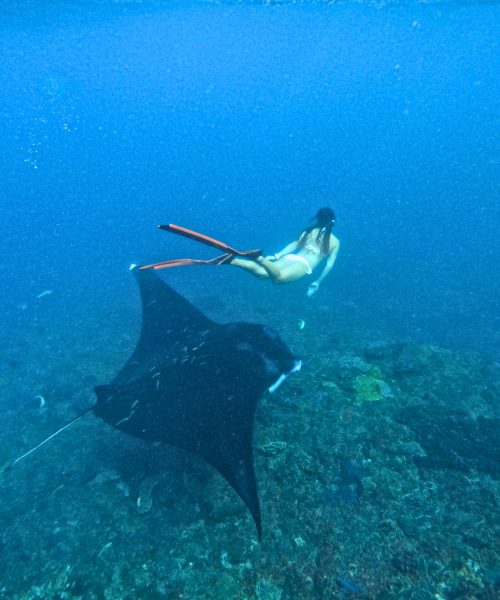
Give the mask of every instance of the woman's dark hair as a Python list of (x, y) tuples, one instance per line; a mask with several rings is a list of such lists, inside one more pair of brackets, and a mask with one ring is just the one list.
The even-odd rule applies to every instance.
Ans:
[(330, 236), (336, 219), (334, 211), (328, 207), (321, 207), (313, 218), (316, 222), (312, 225), (305, 228), (301, 233), (298, 240), (299, 247), (303, 247), (305, 243), (305, 240), (308, 234), (315, 229), (319, 229), (316, 240), (321, 243), (321, 250), (323, 254), (327, 255), (329, 251)]

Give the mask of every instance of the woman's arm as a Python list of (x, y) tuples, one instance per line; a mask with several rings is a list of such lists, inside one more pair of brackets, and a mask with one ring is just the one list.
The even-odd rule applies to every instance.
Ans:
[(328, 255), (326, 264), (323, 270), (317, 280), (311, 284), (308, 289), (307, 295), (310, 297), (316, 293), (321, 283), (330, 272), (336, 260), (338, 253), (340, 244), (337, 238), (332, 244)]

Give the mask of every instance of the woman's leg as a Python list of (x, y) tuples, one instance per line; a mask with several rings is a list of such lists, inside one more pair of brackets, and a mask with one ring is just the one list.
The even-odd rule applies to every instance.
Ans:
[(270, 277), (268, 273), (263, 266), (261, 266), (256, 262), (252, 260), (248, 260), (235, 257), (229, 264), (240, 268), (246, 271), (259, 278), (265, 279)]
[(308, 273), (306, 264), (298, 260), (286, 260), (287, 256), (275, 262), (271, 261), (261, 256), (254, 260), (264, 269), (273, 282), (279, 284), (292, 282), (302, 278), (302, 277)]
[(254, 260), (247, 260), (236, 257), (228, 264), (236, 266), (262, 279), (269, 278), (275, 283), (279, 284), (292, 282), (302, 278), (304, 275), (308, 274), (306, 265), (298, 261), (294, 262), (270, 261), (262, 256), (260, 256)]
[(262, 269), (264, 269), (268, 277), (271, 278), (274, 283), (282, 283), (282, 266), (280, 266), (274, 261), (270, 261), (262, 256), (261, 256), (256, 259), (256, 261)]

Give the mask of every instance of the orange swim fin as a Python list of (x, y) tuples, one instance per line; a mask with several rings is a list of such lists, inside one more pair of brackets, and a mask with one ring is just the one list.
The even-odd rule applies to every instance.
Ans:
[(230, 253), (226, 253), (222, 255), (208, 260), (184, 258), (180, 259), (173, 259), (139, 267), (141, 270), (150, 269), (157, 270), (181, 266), (202, 265), (209, 265), (218, 266), (230, 263), (234, 257), (234, 254)]
[(218, 240), (186, 228), (173, 224), (159, 225), (158, 228), (162, 230), (171, 232), (218, 249), (225, 253), (210, 260), (192, 259), (188, 258), (174, 259), (151, 264), (139, 267), (142, 269), (154, 269), (156, 270), (180, 266), (201, 265), (213, 265), (217, 266), (226, 264), (230, 264), (235, 256), (254, 259), (261, 255), (262, 251), (259, 249), (247, 251), (239, 251)]
[(215, 248), (227, 253), (237, 256), (249, 258), (256, 258), (262, 254), (262, 250), (259, 249), (247, 251), (239, 251), (220, 241), (200, 233), (174, 224), (169, 224), (165, 225), (159, 225), (158, 228), (162, 230), (171, 232)]

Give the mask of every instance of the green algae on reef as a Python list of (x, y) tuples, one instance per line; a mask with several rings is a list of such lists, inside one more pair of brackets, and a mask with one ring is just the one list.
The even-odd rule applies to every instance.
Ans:
[(378, 367), (373, 367), (368, 373), (357, 375), (354, 382), (355, 403), (360, 404), (364, 402), (375, 402), (392, 396), (392, 392), (390, 387), (382, 378), (382, 373)]

